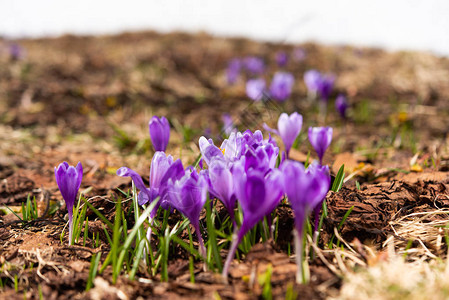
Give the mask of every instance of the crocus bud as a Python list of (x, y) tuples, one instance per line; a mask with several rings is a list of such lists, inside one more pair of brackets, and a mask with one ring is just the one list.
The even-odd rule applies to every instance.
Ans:
[(149, 123), (149, 130), (152, 143), (155, 151), (165, 151), (167, 147), (169, 141), (170, 135), (170, 126), (168, 121), (165, 117), (161, 117), (153, 116)]
[(306, 51), (302, 48), (296, 48), (293, 52), (293, 56), (294, 60), (300, 62), (298, 61), (303, 61), (306, 57)]
[(288, 55), (284, 52), (278, 52), (276, 55), (276, 63), (277, 63), (279, 67), (285, 67), (288, 61)]
[(331, 142), (332, 138), (333, 130), (331, 127), (309, 127), (308, 136), (311, 144), (315, 150), (318, 156), (319, 156), (320, 164), (322, 164), (322, 159), (326, 150), (329, 146)]
[(262, 74), (265, 70), (265, 64), (263, 60), (261, 58), (253, 56), (249, 56), (244, 59), (244, 66), (249, 73), (253, 75), (257, 75)]
[(341, 118), (346, 119), (346, 114), (348, 107), (348, 103), (347, 99), (343, 94), (339, 94), (335, 102), (335, 107), (339, 114), (340, 114)]
[(293, 85), (294, 83), (294, 78), (292, 74), (287, 72), (278, 72), (274, 74), (271, 85), (270, 86), (270, 95), (275, 99), (282, 102), (289, 98), (291, 94)]
[(251, 79), (247, 81), (246, 88), (246, 93), (249, 98), (255, 101), (259, 101), (262, 99), (264, 90), (265, 90), (266, 84), (264, 79), (258, 78), (260, 79)]
[(298, 136), (301, 130), (303, 122), (303, 116), (295, 112), (289, 116), (285, 113), (281, 114), (278, 120), (278, 130), (285, 147), (287, 155), (288, 154), (295, 140)]
[(311, 69), (313, 70), (306, 71), (304, 74), (304, 81), (309, 92), (314, 94), (317, 93), (320, 84), (321, 78), (321, 74), (319, 71), (315, 70)]
[(56, 181), (62, 196), (65, 201), (68, 212), (69, 220), (69, 245), (73, 244), (72, 243), (73, 225), (73, 209), (77, 194), (82, 180), (83, 174), (83, 169), (81, 163), (79, 162), (76, 167), (70, 166), (67, 162), (63, 162), (56, 168), (55, 166), (55, 175)]
[(298, 136), (301, 130), (303, 122), (303, 116), (294, 111), (289, 117), (286, 113), (282, 113), (279, 118), (277, 123), (278, 129), (272, 129), (265, 124), (263, 125), (265, 129), (280, 136), (284, 144), (287, 156), (294, 142)]
[(234, 58), (236, 59), (232, 59), (228, 64), (228, 66), (226, 71), (227, 79), (228, 84), (234, 84), (237, 80), (240, 73), (241, 67), (241, 63), (240, 59)]
[(286, 160), (281, 164), (280, 169), (283, 175), (283, 187), (293, 210), (295, 215), (295, 229), (296, 227), (295, 241), (297, 272), (296, 276), (298, 284), (303, 281), (303, 272), (302, 265), (304, 224), (307, 217), (316, 206), (322, 202), (328, 191), (330, 186), (330, 179), (328, 169), (324, 168), (316, 167), (306, 171), (303, 165), (297, 161)]
[(322, 76), (318, 86), (318, 93), (323, 101), (327, 101), (329, 98), (332, 91), (334, 85), (335, 77), (332, 75), (327, 74)]

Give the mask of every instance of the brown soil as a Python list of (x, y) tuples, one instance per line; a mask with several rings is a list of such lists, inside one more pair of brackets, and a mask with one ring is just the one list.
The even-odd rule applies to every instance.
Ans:
[[(65, 160), (72, 164), (81, 161), (84, 167), (83, 189), (92, 188), (86, 192), (86, 197), (105, 196), (89, 201), (110, 219), (114, 218), (114, 195), (131, 187), (129, 180), (117, 177), (114, 170), (126, 164), (147, 177), (153, 152), (148, 135), (147, 122), (153, 114), (167, 116), (172, 123), (172, 137), (167, 152), (182, 159), (186, 165), (192, 163), (198, 154), (197, 139), (209, 128), (213, 137), (220, 135), (222, 113), (230, 113), (237, 122), (257, 130), (264, 122), (274, 125), (278, 112), (251, 103), (246, 99), (243, 81), (231, 87), (226, 84), (224, 73), (229, 58), (258, 54), (268, 62), (270, 75), (276, 70), (274, 56), (277, 50), (291, 51), (299, 45), (308, 53), (304, 61), (290, 63), (287, 68), (297, 79), (292, 99), (275, 109), (289, 112), (296, 110), (304, 116), (305, 126), (321, 124), (314, 103), (307, 100), (301, 74), (311, 68), (332, 72), (337, 76), (335, 95), (340, 92), (348, 93), (351, 105), (350, 118), (346, 123), (339, 120), (331, 102), (326, 123), (334, 127), (333, 143), (325, 158), (335, 174), (343, 163), (350, 178), (338, 193), (329, 192), (326, 202), (329, 211), (319, 243), (321, 250), (331, 241), (344, 243), (350, 249), (356, 266), (373, 263), (373, 258), (365, 252), (369, 246), (381, 260), (386, 241), (393, 236), (397, 247), (424, 247), (433, 255), (446, 258), (447, 245), (438, 241), (438, 237), (420, 239), (402, 228), (401, 222), (416, 213), (443, 212), (429, 216), (426, 222), (449, 220), (446, 211), (449, 205), (449, 133), (447, 124), (449, 91), (449, 59), (425, 53), (403, 52), (388, 53), (379, 49), (361, 49), (348, 46), (334, 47), (311, 44), (295, 45), (279, 45), (240, 39), (221, 39), (204, 34), (192, 35), (177, 33), (162, 35), (150, 31), (113, 36), (89, 37), (64, 36), (56, 39), (20, 40), (19, 44), (26, 49), (26, 57), (14, 61), (0, 51), (0, 207), (0, 255), (2, 288), (0, 298), (7, 299), (39, 298), (40, 292), (45, 299), (103, 299), (166, 298), (254, 299), (262, 297), (262, 286), (256, 279), (272, 267), (272, 296), (283, 300), (287, 292), (295, 292), (305, 299), (321, 299), (338, 295), (344, 271), (337, 254), (323, 250), (310, 264), (310, 284), (295, 285), (295, 261), (287, 254), (292, 241), (293, 215), (287, 204), (278, 207), (279, 233), (277, 243), (258, 244), (240, 261), (234, 260), (230, 272), (230, 284), (224, 284), (218, 274), (203, 271), (202, 262), (195, 262), (195, 284), (190, 283), (188, 256), (179, 248), (169, 260), (169, 282), (160, 282), (159, 274), (153, 277), (144, 270), (139, 271), (134, 282), (122, 276), (114, 286), (108, 269), (96, 279), (94, 288), (85, 292), (92, 254), (102, 251), (102, 262), (109, 247), (102, 223), (89, 211), (89, 235), (100, 233), (100, 246), (95, 248), (93, 241), (68, 247), (66, 240), (61, 243), (60, 234), (66, 224), (65, 215), (66, 210), (54, 179), (54, 167)], [(39, 206), (39, 218), (24, 224), (4, 206), (9, 207), (20, 215), (20, 207), (31, 196), (35, 196)], [(291, 155), (303, 161), (310, 147), (303, 133), (300, 145)], [(334, 239), (335, 230), (350, 207), (352, 211)], [(131, 207), (128, 201), (124, 206), (125, 212)], [(248, 124), (248, 115), (256, 116)], [(15, 276), (18, 283), (16, 292), (14, 285)]]

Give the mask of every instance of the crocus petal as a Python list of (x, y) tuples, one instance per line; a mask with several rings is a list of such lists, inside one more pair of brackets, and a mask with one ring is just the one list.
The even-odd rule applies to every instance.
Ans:
[(149, 180), (151, 189), (152, 188), (159, 188), (161, 184), (162, 179), (164, 175), (173, 162), (173, 159), (171, 155), (167, 156), (164, 152), (158, 151), (154, 153), (150, 167), (150, 173)]
[(221, 200), (229, 212), (233, 211), (235, 204), (234, 188), (233, 181), (233, 177), (231, 172), (224, 162), (218, 160), (213, 162), (209, 168), (208, 177), (210, 181), (210, 187), (214, 195)]
[(211, 142), (213, 141), (208, 141), (205, 137), (201, 136), (199, 140), (199, 147), (203, 158), (207, 165), (211, 164), (212, 160), (217, 159), (219, 159), (224, 160), (224, 156), (222, 151)]
[(76, 189), (79, 190), (82, 180), (83, 176), (83, 168), (81, 162), (78, 162), (77, 167), (76, 165), (77, 179)]
[(263, 127), (264, 129), (269, 132), (273, 133), (277, 135), (280, 135), (279, 131), (270, 127), (265, 123), (264, 122)]

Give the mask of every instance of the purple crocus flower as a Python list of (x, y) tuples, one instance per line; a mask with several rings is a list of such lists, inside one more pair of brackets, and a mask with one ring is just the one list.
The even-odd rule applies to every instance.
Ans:
[(241, 157), (240, 161), (244, 167), (245, 171), (252, 169), (259, 171), (265, 175), (271, 172), (275, 168), (276, 162), (279, 152), (279, 148), (269, 143), (258, 147), (254, 149), (250, 147), (247, 147), (245, 154)]
[(80, 185), (82, 180), (83, 174), (83, 170), (81, 162), (78, 162), (77, 167), (69, 166), (68, 162), (63, 162), (54, 170), (55, 174), (56, 181), (62, 196), (65, 201), (68, 212), (69, 220), (69, 245), (72, 245), (73, 225), (73, 208)]
[(298, 61), (303, 61), (306, 57), (306, 51), (302, 48), (298, 47), (300, 48), (296, 48), (293, 52), (293, 56), (294, 60), (300, 62)]
[(152, 143), (155, 151), (165, 151), (167, 147), (169, 141), (170, 135), (170, 126), (168, 121), (165, 117), (161, 117), (153, 116), (149, 123), (149, 130)]
[(253, 56), (249, 56), (244, 59), (244, 66), (249, 73), (253, 75), (258, 75), (262, 74), (265, 70), (265, 64), (263, 60), (261, 58)]
[(236, 197), (234, 191), (234, 182), (232, 174), (229, 168), (224, 161), (218, 160), (214, 160), (211, 164), (208, 169), (209, 186), (209, 190), (216, 198), (220, 199), (230, 215), (230, 219), (234, 222), (234, 210), (236, 201)]
[(324, 195), (322, 199), (317, 203), (313, 209), (314, 219), (314, 229), (313, 242), (316, 243), (319, 233), (318, 229), (320, 217), (320, 212), (321, 210), (324, 197), (328, 190), (329, 190), (331, 178), (330, 177), (330, 173), (329, 168), (327, 165), (323, 165), (325, 166), (319, 164), (315, 161), (307, 167), (307, 172), (313, 175), (316, 174), (321, 174), (320, 176), (325, 176), (322, 174), (325, 174), (328, 182), (327, 183), (323, 188), (327, 186), (327, 190), (325, 194), (324, 191), (323, 190)]
[(315, 168), (310, 171), (306, 171), (303, 165), (297, 161), (287, 160), (281, 164), (280, 169), (284, 176), (283, 187), (290, 203), (295, 214), (295, 239), (296, 259), (298, 270), (296, 276), (297, 283), (302, 283), (303, 279), (302, 261), (303, 251), (302, 243), (304, 228), (304, 224), (307, 217), (311, 212), (324, 198), (329, 190), (330, 182), (329, 174), (320, 168)]
[(273, 77), (270, 87), (270, 94), (275, 100), (280, 101), (284, 101), (291, 96), (292, 89), (294, 82), (294, 78), (292, 74), (287, 72), (276, 72)]
[(197, 235), (200, 246), (199, 251), (202, 256), (206, 258), (206, 251), (200, 229), (199, 222), (200, 213), (207, 199), (207, 183), (204, 177), (199, 175), (195, 170), (187, 171), (181, 179), (174, 181), (170, 179), (168, 183), (170, 204), (187, 218), (188, 218), (194, 228)]
[(328, 101), (334, 85), (335, 78), (333, 75), (327, 74), (326, 75), (322, 75), (318, 87), (318, 91), (317, 91), (323, 101)]
[[(171, 155), (166, 156), (164, 152), (157, 151), (153, 157), (150, 168), (150, 176), (149, 178), (150, 188), (146, 187), (140, 175), (136, 172), (126, 167), (122, 167), (117, 170), (116, 175), (123, 177), (131, 177), (137, 189), (139, 189), (138, 200), (139, 205), (144, 205), (152, 202), (159, 197), (160, 199), (158, 203), (151, 212), (149, 218), (150, 225), (152, 224), (158, 210), (159, 206), (168, 210), (170, 206), (168, 201), (167, 190), (168, 192), (167, 184), (169, 179), (176, 180), (184, 176), (185, 172), (180, 159), (174, 161)], [(148, 240), (150, 240), (151, 234), (151, 227), (148, 228), (147, 235)]]
[(348, 107), (348, 103), (347, 99), (343, 94), (339, 94), (335, 102), (335, 107), (342, 119), (346, 119), (346, 114)]
[(285, 113), (281, 114), (278, 120), (278, 129), (276, 130), (269, 128), (265, 123), (264, 126), (265, 129), (274, 133), (280, 136), (284, 144), (287, 156), (294, 142), (298, 136), (301, 130), (303, 122), (303, 116), (295, 112), (289, 116)]
[[(144, 205), (153, 201), (158, 197), (160, 197), (160, 203), (164, 209), (168, 209), (166, 192), (167, 192), (166, 183), (167, 185), (169, 179), (176, 180), (184, 176), (184, 169), (180, 159), (173, 161), (173, 157), (170, 155), (167, 156), (164, 152), (158, 151), (153, 156), (150, 168), (150, 174), (149, 178), (150, 188), (146, 187), (140, 175), (136, 172), (126, 167), (122, 167), (117, 170), (116, 175), (123, 177), (131, 177), (131, 178), (139, 191), (138, 200), (139, 205)], [(154, 216), (159, 205), (153, 210), (152, 215)]]
[(10, 58), (13, 62), (14, 61), (21, 59), (24, 55), (24, 51), (22, 47), (18, 44), (14, 43), (9, 46), (9, 52)]
[(309, 93), (314, 94), (316, 94), (320, 85), (321, 80), (321, 76), (322, 76), (320, 72), (316, 70), (312, 69), (313, 70), (309, 70), (304, 73), (304, 81), (309, 92)]
[(333, 129), (330, 127), (309, 127), (308, 133), (308, 137), (311, 144), (315, 150), (318, 156), (319, 156), (320, 164), (322, 164), (322, 161), (324, 154), (326, 150), (329, 146), (332, 140)]
[(260, 171), (252, 169), (246, 171), (242, 164), (239, 162), (233, 166), (232, 173), (234, 177), (234, 185), (237, 198), (242, 208), (243, 214), (243, 220), (240, 228), (235, 227), (232, 243), (223, 269), (222, 276), (227, 279), (229, 267), (239, 244), (247, 232), (266, 216), (270, 214), (277, 206), (283, 194), (283, 181), (281, 172), (277, 169), (273, 170), (267, 177)]
[(233, 58), (228, 64), (227, 71), (226, 69), (227, 80), (228, 84), (234, 84), (237, 80), (240, 73), (241, 67), (242, 65), (240, 59), (236, 58)]
[(281, 52), (276, 53), (276, 57), (275, 58), (277, 63), (279, 67), (285, 67), (288, 61), (288, 56), (285, 52), (281, 51)]
[(257, 78), (259, 79), (251, 79), (247, 81), (246, 86), (246, 93), (249, 98), (255, 101), (259, 101), (262, 99), (266, 86), (265, 80), (261, 78)]

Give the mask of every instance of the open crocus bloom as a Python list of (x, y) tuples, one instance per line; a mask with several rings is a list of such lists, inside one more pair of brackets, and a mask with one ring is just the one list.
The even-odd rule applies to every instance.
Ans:
[(54, 170), (55, 174), (56, 181), (62, 196), (65, 202), (68, 211), (69, 221), (69, 245), (73, 244), (72, 243), (73, 227), (73, 208), (80, 185), (82, 180), (83, 174), (83, 170), (81, 162), (78, 162), (77, 167), (70, 166), (67, 162), (63, 162)]
[(153, 116), (149, 123), (149, 130), (152, 143), (155, 151), (165, 151), (167, 147), (169, 141), (170, 135), (170, 126), (168, 121), (165, 117), (161, 117)]

